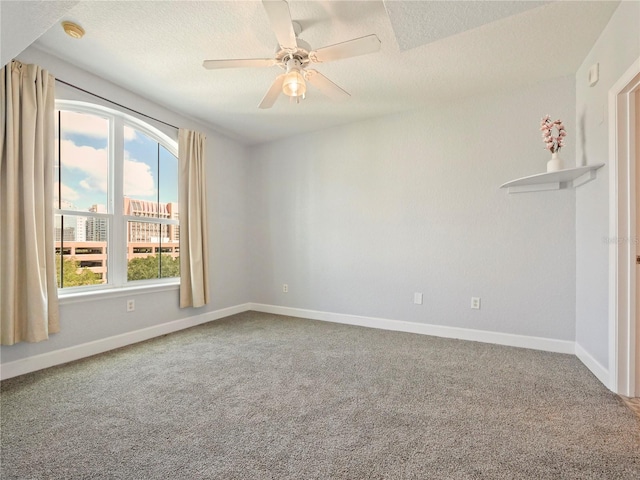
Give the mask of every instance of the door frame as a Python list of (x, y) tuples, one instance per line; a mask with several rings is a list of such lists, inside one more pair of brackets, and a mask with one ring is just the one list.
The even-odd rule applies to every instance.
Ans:
[(635, 141), (640, 141), (634, 133), (636, 117), (634, 96), (640, 89), (640, 59), (639, 57), (609, 91), (609, 190), (610, 194), (609, 209), (609, 238), (610, 242), (609, 261), (609, 387), (613, 392), (629, 397), (639, 396), (640, 385), (636, 385), (636, 372), (640, 358), (640, 347), (636, 344), (636, 314), (637, 306), (636, 295), (636, 276), (635, 259), (640, 250), (637, 245), (636, 224), (636, 152)]

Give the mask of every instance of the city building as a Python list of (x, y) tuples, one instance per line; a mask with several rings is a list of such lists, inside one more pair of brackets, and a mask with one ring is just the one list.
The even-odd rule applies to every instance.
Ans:
[[(108, 220), (102, 217), (65, 215), (56, 217), (55, 228), (56, 253), (61, 254), (66, 258), (72, 258), (77, 261), (80, 269), (86, 268), (99, 275), (103, 282), (107, 282), (107, 250)], [(127, 259), (142, 258), (152, 255), (164, 254), (175, 258), (179, 256), (179, 226), (148, 222), (129, 221), (127, 229)], [(137, 217), (179, 220), (178, 203), (160, 203), (151, 201), (125, 197), (124, 202), (125, 214)], [(104, 205), (92, 205), (88, 212), (95, 213), (108, 213)], [(64, 208), (75, 208), (70, 203)]]
[[(170, 225), (148, 222), (134, 222), (132, 221), (128, 223), (128, 242), (133, 243), (149, 242), (156, 243), (179, 243), (179, 225)], [(178, 220), (179, 216), (177, 203), (162, 203), (151, 201), (125, 197), (124, 202), (124, 207), (125, 215), (148, 218), (153, 218)]]
[[(107, 228), (108, 222), (106, 219), (98, 217), (86, 217), (86, 241), (92, 241), (107, 242)], [(91, 205), (93, 206), (88, 210), (93, 213), (107, 213), (105, 205)], [(80, 241), (79, 237), (77, 240)]]

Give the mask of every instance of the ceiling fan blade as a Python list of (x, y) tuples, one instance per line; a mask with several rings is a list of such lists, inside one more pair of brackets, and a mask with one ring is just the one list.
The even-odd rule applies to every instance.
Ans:
[(224, 60), (205, 60), (203, 63), (203, 67), (207, 69), (241, 68), (250, 67), (269, 67), (274, 65), (278, 62), (274, 59), (226, 59)]
[(284, 49), (293, 49), (297, 48), (296, 36), (292, 22), (288, 3), (283, 0), (263, 0), (263, 5), (268, 17), (272, 29), (275, 34), (279, 44)]
[(309, 53), (309, 57), (312, 62), (321, 63), (372, 53), (379, 51), (381, 43), (375, 33), (367, 36), (362, 37), (318, 49)]
[(282, 91), (283, 82), (286, 74), (281, 74), (276, 78), (267, 92), (259, 105), (259, 109), (267, 109), (272, 107), (275, 102)]
[(305, 79), (324, 94), (332, 99), (339, 100), (350, 97), (350, 94), (323, 75), (315, 70), (305, 70)]

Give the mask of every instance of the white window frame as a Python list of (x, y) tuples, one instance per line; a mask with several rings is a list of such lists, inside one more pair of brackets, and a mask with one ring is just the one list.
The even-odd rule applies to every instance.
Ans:
[[(108, 150), (108, 173), (109, 183), (107, 213), (90, 213), (90, 216), (107, 218), (109, 222), (107, 237), (107, 283), (94, 285), (57, 288), (60, 299), (89, 299), (99, 295), (113, 297), (131, 293), (177, 289), (180, 283), (180, 277), (163, 278), (131, 281), (127, 281), (127, 222), (131, 221), (153, 223), (179, 225), (179, 221), (159, 218), (130, 216), (124, 214), (124, 126), (129, 127), (141, 132), (160, 144), (177, 158), (178, 154), (178, 142), (142, 120), (120, 111), (97, 104), (72, 100), (56, 100), (55, 109), (102, 116), (109, 119)], [(54, 207), (54, 215), (64, 215), (85, 216), (82, 211), (59, 209)], [(121, 168), (115, 167), (118, 162)]]

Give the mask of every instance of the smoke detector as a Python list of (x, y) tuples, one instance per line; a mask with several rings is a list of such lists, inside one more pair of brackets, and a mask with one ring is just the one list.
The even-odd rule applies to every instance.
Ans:
[(61, 23), (61, 24), (66, 34), (73, 38), (78, 39), (82, 38), (85, 34), (85, 30), (81, 27), (75, 23), (69, 21), (65, 21)]

